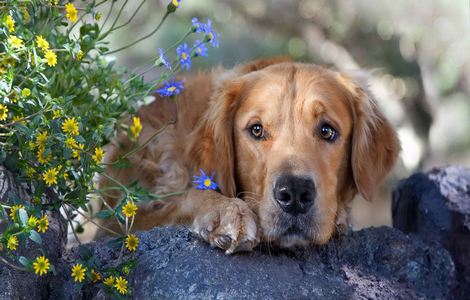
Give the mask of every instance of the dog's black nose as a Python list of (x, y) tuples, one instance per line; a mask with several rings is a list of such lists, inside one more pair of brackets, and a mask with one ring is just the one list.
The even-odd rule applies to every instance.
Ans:
[(308, 177), (303, 177), (291, 175), (282, 175), (276, 181), (273, 191), (275, 200), (283, 211), (294, 215), (306, 213), (312, 205), (316, 194), (316, 189), (313, 180)]

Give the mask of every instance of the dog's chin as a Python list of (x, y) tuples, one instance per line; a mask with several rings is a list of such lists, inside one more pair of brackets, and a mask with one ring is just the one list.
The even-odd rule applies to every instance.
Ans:
[(290, 235), (285, 235), (281, 236), (278, 240), (278, 244), (280, 248), (288, 249), (290, 248), (303, 247), (307, 247), (311, 242), (303, 236), (302, 235), (292, 234), (288, 234)]

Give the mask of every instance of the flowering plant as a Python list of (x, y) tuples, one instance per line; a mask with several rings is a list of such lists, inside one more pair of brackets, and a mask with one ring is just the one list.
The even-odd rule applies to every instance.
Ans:
[[(60, 211), (66, 218), (75, 236), (82, 230), (80, 224), (74, 224), (72, 215), (86, 210), (89, 199), (102, 193), (92, 182), (96, 172), (106, 177), (103, 148), (118, 131), (125, 131), (135, 141), (143, 127), (138, 117), (133, 117), (131, 126), (124, 120), (126, 115), (134, 115), (142, 100), (155, 91), (161, 95), (176, 98), (183, 88), (183, 82), (175, 79), (175, 75), (182, 69), (190, 70), (192, 58), (208, 56), (207, 45), (218, 47), (218, 37), (210, 21), (203, 23), (194, 18), (186, 34), (174, 46), (158, 50), (150, 68), (160, 68), (161, 76), (149, 82), (143, 81), (143, 76), (115, 66), (109, 55), (129, 48), (158, 31), (168, 16), (176, 11), (181, 1), (174, 0), (169, 3), (161, 20), (150, 34), (118, 49), (109, 50), (106, 38), (131, 22), (145, 1), (141, 3), (128, 21), (118, 26), (121, 14), (128, 1), (123, 1), (116, 17), (112, 17), (117, 1), (110, 0), (109, 9), (104, 20), (101, 9), (107, 1), (74, 2), (67, 0), (11, 0), (0, 2), (0, 163), (16, 175), (18, 180), (34, 185), (32, 199), (19, 199), (17, 195), (10, 195), (8, 201), (0, 203), (0, 221), (2, 225), (0, 241), (1, 261), (17, 269), (34, 271), (39, 277), (55, 271), (51, 262), (43, 254), (36, 257), (17, 257), (15, 251), (29, 240), (42, 245), (41, 235), (48, 230), (51, 211)], [(117, 296), (131, 293), (125, 277), (136, 262), (129, 260), (112, 269), (102, 269), (91, 257), (90, 251), (84, 250), (81, 259), (71, 268), (71, 275), (78, 285), (88, 281), (102, 285), (106, 291)], [(134, 203), (147, 199), (163, 199), (166, 195), (156, 195), (129, 188), (109, 177), (117, 185), (113, 188), (125, 191), (126, 198), (118, 209), (110, 208), (96, 217), (105, 218), (113, 217), (122, 224), (123, 232), (107, 231), (115, 235), (121, 251), (135, 251), (139, 244), (138, 236), (130, 234), (138, 206)], [(125, 155), (110, 164), (125, 167)], [(135, 147), (131, 152), (146, 146), (151, 140)], [(192, 35), (198, 35), (192, 46), (188, 39)], [(159, 131), (150, 138), (157, 138)]]

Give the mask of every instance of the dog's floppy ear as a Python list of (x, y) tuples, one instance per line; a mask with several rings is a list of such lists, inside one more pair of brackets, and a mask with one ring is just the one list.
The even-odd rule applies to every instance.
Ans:
[(376, 102), (367, 88), (367, 84), (364, 79), (357, 76), (354, 78), (344, 74), (340, 74), (339, 79), (349, 92), (350, 100), (352, 104), (353, 120), (353, 127), (351, 151), (351, 163), (354, 182), (358, 192), (367, 200), (372, 200), (375, 187), (379, 184), (392, 168), (397, 158), (400, 148), (399, 141), (395, 131), (389, 122), (380, 111)]
[(191, 135), (188, 157), (190, 160), (196, 174), (202, 169), (208, 175), (215, 173), (216, 175), (215, 180), (223, 194), (229, 197), (235, 197), (236, 189), (234, 175), (234, 156), (233, 133), (233, 121), (236, 110), (238, 106), (238, 99), (243, 83), (239, 80), (232, 79), (222, 84), (215, 92), (210, 100), (208, 109)]

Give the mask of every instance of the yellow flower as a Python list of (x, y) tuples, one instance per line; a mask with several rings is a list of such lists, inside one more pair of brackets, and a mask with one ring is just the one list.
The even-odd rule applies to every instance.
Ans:
[(79, 60), (82, 60), (84, 56), (84, 54), (82, 50), (79, 50), (76, 57), (78, 61)]
[(82, 266), (82, 264), (75, 264), (72, 268), (72, 276), (76, 282), (82, 282), (84, 279), (87, 268)]
[(38, 219), (36, 217), (32, 216), (31, 216), (28, 218), (28, 222), (27, 223), (29, 227), (33, 228), (37, 225), (38, 221)]
[(17, 49), (23, 47), (23, 41), (22, 39), (17, 37), (11, 34), (8, 40), (12, 48), (16, 48)]
[(54, 184), (57, 184), (57, 178), (58, 172), (54, 166), (53, 168), (52, 168), (48, 170), (43, 173), (43, 180), (46, 184), (46, 185), (50, 186)]
[(139, 117), (134, 117), (133, 120), (133, 124), (130, 128), (132, 134), (134, 138), (137, 138), (139, 135), (143, 127), (142, 128), (141, 122)]
[(24, 97), (29, 97), (31, 94), (31, 92), (29, 88), (23, 88), (22, 93), (21, 91), (21, 96)]
[(69, 179), (69, 175), (67, 171), (64, 171), (63, 176), (64, 180), (68, 180)]
[(49, 50), (49, 44), (46, 39), (44, 39), (41, 35), (37, 35), (39, 36), (36, 36), (36, 42), (39, 48), (45, 51)]
[(104, 280), (104, 284), (110, 286), (112, 286), (114, 283), (114, 277), (112, 276), (110, 276)]
[(138, 208), (134, 203), (129, 201), (122, 207), (122, 212), (126, 217), (130, 217), (135, 216)]
[(9, 15), (6, 17), (5, 24), (7, 28), (8, 28), (9, 32), (14, 32), (15, 30), (15, 22), (13, 18)]
[(32, 140), (28, 142), (28, 146), (31, 151), (35, 149), (36, 145), (37, 144), (33, 142), (35, 141), (33, 141)]
[(38, 232), (39, 232), (43, 233), (47, 231), (49, 224), (49, 223), (48, 219), (46, 215), (43, 215), (43, 217), (37, 220), (37, 228)]
[(179, 3), (180, 5), (181, 0), (172, 0), (172, 2), (173, 6), (178, 7), (179, 7)]
[(72, 149), (76, 147), (77, 147), (77, 145), (76, 140), (72, 137), (67, 137), (66, 141), (65, 142), (66, 147), (70, 149)]
[(55, 119), (60, 118), (61, 114), (61, 111), (57, 109), (58, 110), (54, 110), (53, 113), (53, 119)]
[(30, 178), (32, 178), (34, 176), (35, 172), (36, 172), (34, 168), (30, 167), (29, 166), (26, 170), (26, 175)]
[(17, 115), (13, 117), (13, 121), (16, 122), (23, 124), (25, 124), (24, 115), (22, 114), (18, 115)]
[(16, 250), (18, 245), (18, 240), (16, 236), (10, 236), (7, 242), (7, 248), (11, 250)]
[(17, 211), (20, 209), (24, 209), (24, 206), (20, 204), (18, 205), (13, 205), (10, 210), (10, 216), (11, 220), (15, 221), (16, 219), (17, 221)]
[(131, 251), (135, 251), (137, 248), (139, 244), (139, 240), (137, 236), (133, 234), (129, 234), (131, 235), (128, 235), (125, 241), (125, 245), (128, 250)]
[(121, 294), (126, 294), (127, 292), (127, 287), (128, 281), (123, 278), (121, 276), (117, 278), (116, 279), (114, 286)]
[(49, 260), (43, 256), (40, 256), (39, 258), (38, 256), (33, 264), (33, 267), (35, 271), (36, 274), (41, 276), (47, 273), (49, 269), (50, 265)]
[(57, 63), (57, 57), (55, 53), (51, 50), (46, 50), (45, 53), (45, 57), (47, 65), (51, 67), (56, 65)]
[(93, 268), (91, 272), (93, 283), (95, 283), (101, 280), (102, 278), (101, 274), (97, 272), (96, 272)]
[(21, 11), (23, 15), (23, 19), (25, 24), (29, 23), (31, 19), (31, 17), (26, 7), (22, 7), (24, 8), (21, 8)]
[(75, 119), (74, 117), (70, 118), (67, 118), (62, 124), (62, 129), (64, 133), (69, 133), (73, 135), (77, 135), (79, 134), (79, 130), (78, 123)]
[(80, 160), (80, 154), (81, 152), (84, 148), (84, 144), (80, 144), (80, 143), (75, 146), (75, 150), (73, 150), (72, 155), (73, 158), (78, 158), (76, 159)]
[(0, 104), (0, 121), (6, 120), (7, 116), (8, 108), (2, 104)]
[(36, 139), (36, 143), (38, 147), (43, 147), (47, 141), (48, 135), (47, 131), (43, 131), (37, 135)]
[(51, 160), (52, 159), (52, 155), (50, 154), (47, 156), (46, 157), (44, 151), (46, 150), (42, 147), (39, 147), (38, 150), (37, 156), (38, 160), (41, 164), (45, 164)]
[(78, 16), (78, 12), (74, 5), (72, 3), (68, 3), (65, 5), (66, 13), (66, 17), (73, 23), (77, 21)]
[(96, 149), (95, 147), (94, 155), (92, 157), (94, 161), (98, 164), (101, 162), (104, 156), (104, 152), (102, 148), (101, 147), (97, 147)]

